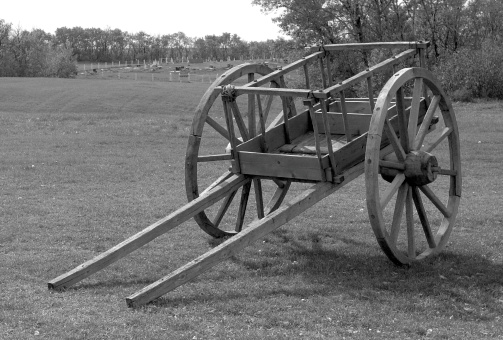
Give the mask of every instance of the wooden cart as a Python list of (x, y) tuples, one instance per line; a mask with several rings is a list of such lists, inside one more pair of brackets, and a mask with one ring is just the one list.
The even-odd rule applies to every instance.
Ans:
[[(432, 73), (425, 68), (426, 42), (380, 43), (329, 45), (312, 47), (307, 56), (274, 71), (265, 64), (243, 64), (231, 69), (214, 82), (204, 95), (196, 111), (190, 133), (186, 157), (186, 191), (190, 203), (100, 255), (49, 282), (49, 289), (64, 289), (98, 271), (193, 217), (205, 232), (214, 237), (232, 236), (205, 254), (125, 299), (129, 307), (147, 303), (185, 283), (274, 230), (364, 173), (368, 214), (373, 231), (384, 253), (397, 265), (409, 264), (440, 252), (444, 248), (454, 224), (461, 196), (461, 174), (458, 130), (451, 102)], [(347, 79), (337, 81), (332, 66), (346, 51), (363, 50), (369, 55), (376, 49), (401, 52)], [(285, 81), (290, 78), (301, 79), (304, 89), (287, 88)], [(389, 78), (375, 99), (375, 79)], [(304, 191), (297, 191), (289, 200), (284, 199), (294, 185), (303, 185)], [(367, 98), (345, 98), (350, 91), (358, 93), (365, 92)], [(323, 87), (314, 91), (312, 85), (315, 75)], [(280, 112), (276, 117), (269, 113), (277, 107)], [(403, 67), (418, 61), (418, 67)]]

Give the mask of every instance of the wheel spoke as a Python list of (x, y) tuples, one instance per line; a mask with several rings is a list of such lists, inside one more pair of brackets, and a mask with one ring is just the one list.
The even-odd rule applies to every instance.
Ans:
[(413, 95), (410, 110), (408, 126), (408, 133), (409, 149), (413, 151), (413, 146), (416, 134), (417, 127), (418, 123), (419, 109), (420, 109), (421, 99), (423, 84), (422, 78), (416, 78), (414, 84)]
[(207, 115), (205, 120), (212, 128), (226, 139), (229, 141), (230, 141), (230, 139), (228, 131), (218, 123), (212, 118), (208, 115)]
[(380, 201), (381, 209), (384, 210), (384, 209), (389, 202), (393, 196), (398, 190), (402, 184), (405, 180), (405, 176), (403, 173), (399, 173), (401, 174), (396, 175), (392, 182), (386, 189)]
[(229, 178), (234, 174), (229, 171), (228, 171), (223, 174), (216, 180), (205, 189), (199, 196), (203, 196), (204, 195), (215, 187), (223, 182)]
[(405, 110), (403, 93), (403, 89), (400, 87), (396, 93), (396, 106), (398, 117), (399, 133), (401, 145), (406, 155), (409, 151), (409, 146), (407, 132), (408, 134), (407, 127), (407, 122)]
[(235, 231), (239, 233), (242, 229), (246, 212), (247, 205), (250, 191), (251, 187), (251, 182), (248, 182), (242, 187), (241, 198), (237, 217)]
[(443, 129), (442, 133), (438, 136), (436, 140), (431, 143), (426, 149), (425, 151), (427, 152), (431, 152), (433, 150), (447, 137), (448, 137), (453, 130), (452, 128), (448, 127), (447, 127)]
[(425, 137), (427, 134), (433, 116), (436, 111), (441, 98), (440, 95), (435, 95), (432, 100), (424, 117), (422, 123), (414, 141), (413, 148), (414, 151), (420, 150)]
[(419, 188), (425, 195), (446, 218), (448, 218), (451, 216), (451, 212), (449, 210), (441, 201), (435, 194), (427, 185), (424, 185), (419, 187)]
[(389, 118), (385, 118), (384, 128), (390, 142), (396, 155), (398, 160), (402, 162), (405, 161), (406, 155), (404, 150), (392, 126), (388, 119)]
[(416, 256), (415, 239), (414, 230), (413, 209), (412, 194), (412, 190), (410, 186), (409, 187), (407, 193), (405, 205), (406, 215), (407, 234), (408, 246), (408, 256), (414, 260)]
[(275, 192), (273, 196), (267, 205), (265, 209), (265, 215), (267, 215), (279, 208), (285, 197), (290, 187), (291, 183), (291, 181), (286, 181), (283, 187), (278, 187)]
[(393, 215), (393, 219), (390, 232), (391, 239), (394, 244), (397, 242), (400, 229), (401, 221), (406, 198), (408, 190), (408, 183), (403, 183), (400, 187), (398, 191), (395, 207)]
[(420, 220), (425, 234), (426, 239), (430, 248), (435, 248), (436, 244), (427, 216), (419, 191), (416, 187), (412, 187), (412, 197)]
[(268, 116), (272, 105), (273, 99), (274, 101), (274, 97), (273, 95), (269, 95), (267, 96), (266, 105), (263, 116), (264, 116), (264, 121), (267, 122)]
[(213, 224), (216, 228), (218, 227), (234, 198), (237, 192), (237, 190), (236, 190), (226, 197), (224, 199), (214, 219)]
[(230, 105), (237, 125), (243, 139), (243, 141), (247, 141), (249, 138), (248, 132), (242, 116), (240, 112), (239, 108), (235, 100), (234, 102), (230, 102)]
[(260, 179), (253, 179), (254, 189), (256, 202), (257, 216), (261, 220), (264, 216), (264, 206), (263, 199), (262, 184)]

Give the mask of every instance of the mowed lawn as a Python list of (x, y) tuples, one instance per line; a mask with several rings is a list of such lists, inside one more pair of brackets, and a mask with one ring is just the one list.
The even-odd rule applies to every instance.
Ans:
[(186, 203), (184, 180), (184, 159), (193, 113), (208, 84), (194, 84), (107, 80), (83, 80), (0, 78), (0, 339), (420, 339), (503, 339), (503, 186), (503, 102), (494, 101), (455, 105), (460, 133), (463, 171), (463, 194), (456, 225), (447, 248), (442, 254), (407, 268), (395, 267), (380, 250), (367, 219), (364, 178), (359, 178), (254, 245), (183, 286), (142, 308), (127, 309), (125, 298), (215, 246), (215, 242), (191, 220), (64, 292), (48, 291), (47, 282), (115, 245)]

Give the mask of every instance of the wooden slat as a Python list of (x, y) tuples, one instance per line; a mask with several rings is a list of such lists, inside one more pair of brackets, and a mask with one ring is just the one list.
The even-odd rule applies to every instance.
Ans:
[(374, 109), (375, 105), (373, 94), (374, 89), (373, 88), (372, 77), (370, 76), (368, 77), (367, 78), (367, 89), (368, 93), (369, 101), (370, 112), (372, 113)]
[(326, 99), (330, 96), (324, 92), (317, 91), (313, 91), (306, 89), (299, 89), (277, 88), (266, 88), (262, 87), (256, 88), (241, 86), (240, 87), (236, 86), (235, 88), (237, 95), (252, 94), (257, 95), (255, 94), (267, 95), (286, 96), (293, 97), (308, 98), (310, 97)]
[(321, 56), (318, 61), (319, 61), (319, 66), (320, 72), (322, 79), (322, 84), (323, 88), (327, 88), (327, 81), (324, 68), (323, 59)]
[[(309, 99), (311, 100), (304, 100), (304, 105), (307, 105), (310, 115), (313, 129), (314, 133), (314, 136), (316, 155), (320, 166), (319, 169), (321, 172), (321, 179), (326, 182), (326, 178), (323, 166), (322, 165), (322, 156), (320, 148), (320, 141), (318, 125), (315, 112), (313, 107), (314, 99)], [(320, 103), (320, 106), (324, 106), (324, 103)], [(329, 143), (331, 147), (331, 140)]]
[[(290, 125), (290, 138), (293, 140), (309, 131), (309, 113), (307, 109), (305, 111), (289, 119)], [(266, 142), (270, 151), (278, 148), (286, 143), (285, 139), (283, 123), (270, 129), (266, 134)], [(238, 151), (242, 151), (261, 152), (261, 146), (260, 137), (257, 136), (244, 143), (240, 144), (237, 148)]]
[(260, 131), (261, 151), (263, 152), (267, 152), (268, 150), (267, 143), (265, 137), (266, 134), (265, 119), (262, 109), (261, 98), (260, 100), (260, 95), (257, 95), (257, 101), (259, 120)]
[(269, 176), (275, 177), (308, 180), (324, 181), (328, 179), (321, 177), (326, 174), (320, 171), (330, 167), (328, 155), (321, 156), (321, 166), (317, 157), (302, 156), (298, 155), (270, 154), (239, 151), (241, 173), (246, 175)]
[(232, 256), (255, 241), (286, 223), (318, 202), (329, 195), (338, 190), (358, 176), (363, 173), (364, 169), (362, 165), (353, 169), (345, 174), (345, 180), (339, 184), (334, 184), (325, 182), (316, 184), (309, 189), (300, 194), (295, 196), (289, 203), (282, 206), (262, 219), (254, 221), (240, 233), (233, 237), (165, 277), (157, 281), (128, 297), (126, 300), (128, 307), (137, 307), (149, 302), (180, 286), (228, 258)]
[(346, 137), (347, 143), (351, 142), (352, 139), (349, 126), (348, 114), (346, 105), (345, 100), (345, 95), (343, 90), (339, 94), (340, 97), (342, 114), (344, 129)]
[(330, 55), (328, 52), (325, 57), (327, 65), (327, 74), (328, 82), (329, 86), (333, 86), (332, 66), (332, 64), (330, 60)]
[(308, 65), (306, 64), (303, 65), (305, 79), (305, 83), (306, 89), (310, 89), (310, 82), (308, 70)]
[(423, 49), (428, 46), (428, 42), (419, 42), (414, 41), (410, 42), (387, 42), (365, 43), (357, 43), (335, 44), (330, 44), (319, 46), (315, 46), (308, 48), (309, 52), (328, 51), (342, 51), (360, 49), (377, 49), (384, 48), (389, 49), (400, 48), (419, 49)]
[(160, 220), (103, 253), (88, 261), (48, 282), (48, 288), (57, 290), (67, 288), (98, 271), (108, 266), (161, 235), (174, 228), (210, 206), (233, 191), (240, 187), (249, 181), (245, 176), (233, 176), (219, 185), (218, 185), (205, 195), (195, 199), (166, 217)]
[[(326, 140), (328, 153), (330, 162), (332, 168), (335, 169), (336, 163), (333, 150), (331, 132), (330, 125), (328, 119), (328, 114), (326, 110), (326, 103), (322, 100), (321, 99), (320, 104), (322, 115), (323, 127)], [(314, 113), (314, 108), (313, 111)]]

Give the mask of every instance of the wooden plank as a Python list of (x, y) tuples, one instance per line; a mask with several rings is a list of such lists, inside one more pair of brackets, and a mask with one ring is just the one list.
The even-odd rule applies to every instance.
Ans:
[(240, 151), (239, 154), (240, 159), (241, 173), (247, 175), (270, 176), (284, 178), (289, 178), (303, 180), (310, 180), (323, 181), (327, 179), (322, 178), (321, 169), (325, 169), (330, 166), (328, 156), (322, 156), (320, 165), (317, 157), (285, 154), (268, 154)]
[(271, 95), (307, 98), (313, 97), (318, 98), (326, 99), (330, 96), (327, 93), (318, 91), (313, 91), (306, 89), (300, 89), (278, 88), (268, 88), (260, 87), (260, 88), (240, 86), (236, 86), (235, 88), (237, 95), (253, 94), (254, 95), (258, 94), (263, 95)]
[(222, 183), (216, 186), (204, 196), (199, 197), (162, 219), (153, 224), (103, 253), (48, 282), (48, 288), (56, 290), (67, 288), (124, 257), (135, 250), (191, 218), (196, 214), (202, 211), (241, 186), (247, 183), (249, 179), (242, 175), (240, 176), (233, 176)]
[(382, 48), (391, 49), (399, 48), (418, 49), (422, 49), (426, 48), (430, 44), (427, 42), (410, 41), (412, 42), (386, 42), (364, 43), (357, 43), (335, 44), (330, 44), (318, 46), (314, 46), (307, 49), (311, 53), (315, 52), (336, 51), (343, 51), (359, 49), (378, 49)]
[(363, 173), (364, 169), (363, 165), (353, 169), (345, 174), (345, 180), (338, 184), (334, 184), (326, 182), (316, 184), (307, 190), (293, 198), (289, 203), (282, 206), (262, 219), (253, 222), (241, 232), (211, 250), (168, 275), (140, 290), (127, 298), (126, 301), (128, 307), (138, 307), (147, 303), (163, 295), (181, 285), (193, 279), (200, 274), (205, 272), (214, 266), (221, 263), (252, 243), (291, 220), (321, 200), (344, 186)]
[[(309, 131), (310, 123), (308, 110), (305, 111), (289, 119), (290, 124), (290, 138), (293, 140), (306, 133)], [(270, 151), (275, 150), (285, 144), (285, 139), (283, 123), (268, 130), (265, 136), (266, 142)], [(260, 152), (261, 143), (260, 140), (261, 136), (257, 136), (237, 146), (238, 151)]]

